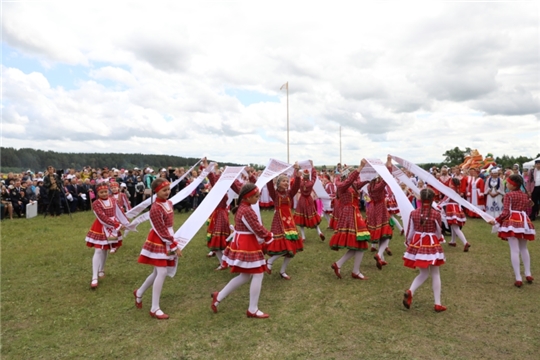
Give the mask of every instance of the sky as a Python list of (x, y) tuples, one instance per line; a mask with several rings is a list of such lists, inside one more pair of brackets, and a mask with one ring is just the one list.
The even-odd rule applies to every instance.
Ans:
[(266, 164), (269, 158), (292, 162), (311, 158), (315, 164), (359, 164), (362, 158), (385, 158), (388, 153), (416, 163), (443, 162), (445, 151), (456, 147), (476, 149), (482, 154), (534, 157), (540, 150), (540, 2), (427, 2), (395, 1), (379, 2), (207, 1), (1, 1), (2, 102), (1, 146), (73, 152), (164, 154), (246, 164)]

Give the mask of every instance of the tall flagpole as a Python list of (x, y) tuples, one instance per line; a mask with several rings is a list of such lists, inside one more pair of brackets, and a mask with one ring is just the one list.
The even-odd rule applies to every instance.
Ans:
[(340, 155), (340, 164), (342, 164), (342, 150), (341, 133), (341, 127), (340, 125), (339, 132), (339, 139)]
[(287, 82), (281, 86), (280, 89), (281, 91), (285, 86), (287, 93), (287, 160), (288, 164), (290, 162), (289, 153), (289, 99), (288, 82)]
[(288, 81), (286, 86), (287, 92), (287, 163), (290, 163), (289, 154), (289, 96), (288, 85)]

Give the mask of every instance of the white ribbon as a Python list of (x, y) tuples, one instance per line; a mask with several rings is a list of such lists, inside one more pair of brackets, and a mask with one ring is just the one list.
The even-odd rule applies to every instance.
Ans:
[(229, 189), (233, 183), (241, 173), (245, 167), (226, 167), (219, 179), (212, 188), (205, 198), (192, 214), (182, 225), (176, 232), (174, 237), (179, 243), (180, 250), (185, 248), (185, 247), (191, 240), (210, 216)]

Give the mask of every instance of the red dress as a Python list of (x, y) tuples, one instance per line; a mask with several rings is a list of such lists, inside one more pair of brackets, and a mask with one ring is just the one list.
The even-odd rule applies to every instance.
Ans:
[(340, 216), (329, 244), (332, 250), (338, 250), (342, 248), (365, 251), (368, 247), (368, 242), (370, 239), (370, 234), (362, 217), (359, 207), (359, 190), (363, 184), (358, 181), (359, 172), (356, 170), (349, 174), (348, 178), (337, 185), (337, 196), (339, 197), (341, 206)]
[(178, 243), (174, 240), (173, 221), (174, 209), (171, 201), (158, 198), (152, 205), (150, 211), (150, 220), (152, 228), (144, 244), (138, 259), (139, 263), (147, 264), (159, 267), (174, 267), (176, 264), (176, 254), (170, 254), (176, 250)]
[[(231, 232), (230, 227), (228, 205), (227, 207), (228, 200), (228, 196), (226, 193), (210, 217), (206, 236), (208, 248), (212, 251), (220, 251), (226, 249), (227, 245), (226, 239), (227, 239)], [(216, 175), (213, 173), (209, 173), (208, 178), (212, 186), (215, 186), (220, 176)], [(231, 188), (234, 192), (239, 193), (242, 184), (237, 180), (232, 183)]]
[(447, 222), (449, 226), (456, 225), (461, 227), (465, 225), (466, 219), (465, 213), (463, 211), (460, 204), (446, 196), (445, 196), (439, 205), (445, 209), (445, 213)]
[(396, 198), (389, 186), (386, 186), (385, 191), (386, 197), (385, 199), (388, 212), (391, 216), (393, 214), (397, 214), (400, 212)]
[(273, 201), (275, 208), (274, 216), (272, 221), (271, 230), (274, 240), (266, 248), (266, 252), (270, 255), (284, 255), (289, 257), (293, 257), (297, 251), (303, 251), (303, 239), (299, 238), (293, 216), (291, 211), (294, 196), (298, 191), (300, 182), (298, 176), (296, 180), (288, 191), (282, 191), (276, 190), (273, 181), (269, 181), (267, 185), (270, 197)]
[(266, 261), (262, 249), (262, 242), (269, 241), (272, 237), (272, 233), (265, 229), (259, 220), (255, 212), (249, 203), (242, 201), (235, 215), (235, 231), (233, 239), (223, 253), (223, 262), (228, 265), (233, 273), (263, 273), (266, 269)]
[(412, 268), (426, 268), (430, 266), (439, 266), (445, 263), (445, 258), (443, 250), (440, 244), (443, 240), (441, 233), (441, 216), (440, 212), (432, 208), (430, 203), (423, 204), (419, 209), (413, 210), (410, 215), (409, 226), (407, 232), (407, 249), (403, 256), (404, 266)]
[(126, 194), (122, 192), (117, 192), (119, 193), (113, 193), (113, 196), (116, 200), (120, 208), (124, 213), (127, 211), (131, 210), (131, 206), (129, 201), (127, 198)]
[(336, 192), (335, 197), (332, 202), (333, 210), (331, 218), (330, 217), (329, 228), (336, 230), (338, 222), (342, 207), (340, 203), (339, 195), (337, 192), (337, 188), (340, 182), (337, 178), (336, 181), (336, 185), (335, 183)]
[(122, 235), (120, 231), (118, 231), (121, 225), (116, 218), (116, 200), (112, 197), (105, 199), (96, 199), (92, 204), (92, 208), (96, 216), (96, 220), (95, 220), (86, 236), (86, 246), (102, 249), (116, 249), (122, 246)]
[(506, 241), (510, 237), (514, 237), (520, 239), (525, 239), (531, 241), (535, 239), (535, 228), (526, 213), (529, 207), (529, 199), (527, 195), (519, 190), (514, 190), (505, 194), (503, 202), (503, 210), (500, 216), (495, 219), (496, 223), (500, 224), (498, 232), (499, 238)]
[(317, 227), (321, 220), (321, 218), (317, 211), (314, 200), (311, 195), (317, 174), (316, 168), (312, 168), (311, 176), (312, 180), (306, 179), (296, 179), (294, 183), (300, 181), (300, 198), (298, 199), (298, 203), (295, 210), (294, 220), (296, 225), (304, 227), (313, 228)]
[[(485, 187), (483, 179), (479, 177), (475, 178), (469, 175), (467, 182), (467, 200), (472, 204), (479, 208), (481, 210), (485, 210), (485, 200), (484, 193)], [(466, 208), (467, 215), (474, 218), (480, 218), (480, 215)]]
[(366, 208), (367, 227), (371, 235), (371, 242), (376, 243), (386, 239), (391, 239), (393, 234), (393, 230), (389, 223), (390, 216), (387, 209), (385, 199), (385, 190), (386, 184), (382, 179), (378, 182), (370, 182), (368, 186), (368, 193), (371, 200), (370, 205)]

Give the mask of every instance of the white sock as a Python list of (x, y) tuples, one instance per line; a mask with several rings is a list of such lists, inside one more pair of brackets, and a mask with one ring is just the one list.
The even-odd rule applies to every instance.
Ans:
[(285, 257), (281, 268), (280, 271), (280, 273), (285, 273), (289, 262), (290, 262), (292, 258), (290, 257)]
[(463, 244), (463, 245), (467, 244), (467, 241), (462, 231), (459, 227), (459, 225), (453, 224), (455, 225), (451, 225), (452, 233), (452, 241), (455, 242), (454, 233), (460, 239)]
[(267, 264), (270, 268), (270, 270), (272, 266), (275, 260), (276, 260), (282, 256), (284, 255), (274, 255), (272, 256), (268, 259)]
[(263, 274), (264, 273), (260, 273), (258, 274), (253, 274), (252, 277), (250, 288), (250, 299), (248, 311), (252, 313), (255, 313), (258, 309), (258, 302), (262, 286)]
[(217, 257), (219, 261), (219, 265), (221, 266), (222, 262), (222, 256), (223, 252), (221, 250), (217, 250), (216, 252), (215, 250), (216, 257)]
[(355, 259), (354, 260), (353, 273), (362, 275), (360, 273), (360, 266), (363, 258), (364, 252), (362, 251), (354, 251), (355, 254), (354, 255)]
[(167, 274), (167, 267), (155, 267), (156, 273), (157, 273), (153, 283), (152, 290), (152, 303), (151, 312), (156, 312), (160, 307), (159, 303), (160, 301), (160, 297), (165, 279)]
[(102, 253), (104, 250), (96, 248), (95, 249), (95, 250), (92, 261), (92, 279), (98, 279), (98, 274), (102, 261)]
[(246, 273), (240, 273), (238, 276), (230, 280), (228, 284), (218, 293), (217, 300), (218, 301), (220, 302), (225, 298), (232, 292), (242, 285), (246, 283), (251, 277), (251, 275)]
[(324, 216), (328, 223), (329, 225), (330, 221), (330, 215), (328, 213), (324, 213)]
[(355, 255), (356, 251), (352, 250), (348, 250), (336, 263), (339, 268), (341, 268), (345, 262)]
[(146, 290), (153, 284), (156, 277), (157, 273), (156, 267), (154, 267), (153, 271), (147, 278), (139, 288), (136, 293), (137, 297), (142, 297)]
[(432, 281), (432, 285), (434, 296), (435, 304), (437, 305), (441, 305), (441, 283), (439, 267), (437, 266), (430, 266)]
[(108, 252), (105, 248), (104, 250), (103, 248), (101, 258), (101, 263), (98, 271), (100, 272), (104, 272), (104, 270), (105, 264), (108, 256), (109, 250)]
[(321, 234), (322, 232), (320, 229), (319, 225), (317, 225), (317, 230), (318, 234)]
[(455, 240), (456, 234), (454, 230), (454, 226), (456, 225), (452, 225), (451, 228), (451, 239), (450, 243), (454, 244), (456, 242)]
[(380, 258), (384, 261), (384, 252), (388, 246), (389, 242), (389, 239), (384, 239), (386, 240), (380, 240), (379, 243), (379, 247), (378, 254)]
[(402, 225), (400, 223), (394, 215), (391, 215), (391, 217), (393, 220), (395, 224), (395, 226), (399, 229), (400, 233), (403, 229)]
[(519, 243), (518, 239), (514, 237), (507, 238), (510, 249), (511, 262), (515, 275), (516, 282), (517, 281), (522, 281), (522, 279), (520, 271), (520, 254)]
[(302, 226), (300, 226), (300, 230), (301, 238), (305, 240), (305, 238), (304, 227)]
[(522, 239), (518, 240), (521, 257), (524, 267), (524, 271), (526, 276), (531, 276), (530, 261), (530, 256), (529, 252), (527, 248), (527, 244), (528, 240)]
[(420, 268), (420, 272), (417, 276), (413, 281), (409, 290), (410, 290), (412, 294), (426, 281), (429, 276), (429, 269), (427, 268)]

